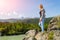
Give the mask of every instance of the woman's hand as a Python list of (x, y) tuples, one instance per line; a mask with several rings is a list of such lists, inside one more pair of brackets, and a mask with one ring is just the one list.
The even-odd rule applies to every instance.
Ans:
[(41, 17), (39, 21), (40, 21), (41, 23), (42, 19)]

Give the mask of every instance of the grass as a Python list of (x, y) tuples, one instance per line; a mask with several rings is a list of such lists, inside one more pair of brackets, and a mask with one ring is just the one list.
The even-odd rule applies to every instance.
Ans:
[(0, 40), (23, 40), (23, 39), (25, 35), (19, 35), (15, 36), (0, 36)]

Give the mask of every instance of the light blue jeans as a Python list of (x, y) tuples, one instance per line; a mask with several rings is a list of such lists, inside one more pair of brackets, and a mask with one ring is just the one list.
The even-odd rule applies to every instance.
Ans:
[(44, 17), (40, 23), (39, 21), (39, 25), (41, 28), (42, 32), (44, 32)]

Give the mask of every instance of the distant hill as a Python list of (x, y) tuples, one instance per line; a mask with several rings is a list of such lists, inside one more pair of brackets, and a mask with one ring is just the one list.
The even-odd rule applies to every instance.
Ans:
[[(0, 19), (0, 22), (18, 22), (16, 21), (27, 23), (34, 23), (35, 24), (39, 22), (39, 18), (27, 18), (23, 19)], [(49, 17), (51, 18), (45, 18), (45, 23), (47, 23), (54, 17)]]
[(20, 21), (20, 19), (0, 19), (0, 22), (13, 22)]

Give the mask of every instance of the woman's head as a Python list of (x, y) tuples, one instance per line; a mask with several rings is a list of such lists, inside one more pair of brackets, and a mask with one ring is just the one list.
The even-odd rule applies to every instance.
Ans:
[(43, 9), (43, 5), (41, 3), (40, 5), (40, 9)]

